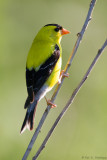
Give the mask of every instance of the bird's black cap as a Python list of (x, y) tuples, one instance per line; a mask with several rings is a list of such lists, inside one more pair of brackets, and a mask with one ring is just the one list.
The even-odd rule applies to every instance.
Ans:
[(56, 26), (57, 29), (58, 27), (60, 31), (63, 27), (60, 25), (56, 24), (52, 23), (54, 24), (48, 24), (43, 27), (50, 26)]

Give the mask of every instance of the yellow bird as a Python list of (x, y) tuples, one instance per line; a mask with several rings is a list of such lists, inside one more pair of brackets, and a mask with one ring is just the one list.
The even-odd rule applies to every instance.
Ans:
[[(51, 90), (58, 81), (59, 81), (61, 68), (62, 60), (62, 49), (60, 44), (62, 36), (71, 32), (65, 29), (61, 26), (57, 24), (48, 24), (43, 27), (40, 30), (36, 36), (29, 51), (26, 64), (26, 82), (28, 95), (24, 108), (27, 108), (27, 110), (25, 118), (21, 129), (21, 133), (27, 128), (30, 130), (32, 130), (34, 125), (34, 120), (36, 108), (39, 101), (45, 96), (47, 92)], [(35, 105), (31, 105), (29, 104), (34, 103), (34, 98), (35, 100)]]

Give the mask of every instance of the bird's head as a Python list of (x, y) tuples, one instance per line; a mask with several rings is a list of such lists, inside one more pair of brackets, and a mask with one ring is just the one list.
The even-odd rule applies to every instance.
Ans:
[(60, 42), (60, 41), (63, 35), (70, 33), (69, 31), (65, 29), (61, 26), (57, 24), (48, 24), (43, 27), (41, 29), (38, 33), (37, 36), (37, 40), (39, 37), (39, 40), (52, 41), (61, 43)]

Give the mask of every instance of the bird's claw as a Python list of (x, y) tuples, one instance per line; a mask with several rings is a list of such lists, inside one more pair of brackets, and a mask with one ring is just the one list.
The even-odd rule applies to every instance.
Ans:
[(69, 73), (65, 73), (65, 71), (63, 69), (60, 74), (60, 76), (65, 77), (69, 78), (67, 77), (69, 77)]
[(47, 105), (51, 105), (51, 108), (53, 108), (57, 107), (57, 105), (53, 103), (49, 100), (48, 101), (46, 97), (45, 97)]
[(69, 77), (69, 73), (65, 73), (65, 71), (63, 69), (60, 73), (60, 75), (58, 83), (59, 85), (61, 82), (62, 77), (67, 77), (68, 78)]

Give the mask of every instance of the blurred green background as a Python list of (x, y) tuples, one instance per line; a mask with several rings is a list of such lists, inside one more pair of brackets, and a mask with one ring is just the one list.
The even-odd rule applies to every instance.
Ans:
[[(51, 23), (57, 23), (63, 26), (67, 29), (71, 31), (71, 34), (64, 36), (62, 40), (63, 56), (63, 64), (62, 69), (63, 69), (71, 52), (77, 38), (76, 34), (80, 31), (84, 22), (89, 6), (90, 0), (53, 0), (14, 0), (0, 0), (0, 54), (0, 160), (21, 160), (34, 131), (30, 132), (27, 130), (24, 134), (20, 135), (20, 129), (25, 115), (24, 104), (27, 94), (25, 80), (25, 75), (26, 57), (32, 42), (39, 29), (46, 24)], [(96, 65), (88, 79), (83, 86), (73, 102), (72, 107), (68, 110), (50, 138), (46, 147), (38, 159), (39, 160), (66, 160), (78, 160), (85, 159), (87, 155), (91, 160), (91, 155), (95, 160), (95, 156), (102, 156), (107, 158), (107, 53), (107, 49), (106, 49)], [(66, 103), (74, 89), (80, 81), (96, 54), (98, 50), (102, 45), (106, 38), (107, 34), (107, 1), (101, 0), (97, 2), (94, 10), (91, 23), (90, 23), (81, 43), (80, 46), (69, 71), (70, 77), (66, 79), (55, 102), (58, 107), (51, 110), (43, 127), (28, 159), (30, 160), (40, 145), (47, 132)], [(38, 105), (35, 121), (35, 129), (46, 107), (46, 103), (44, 99)], [(54, 90), (47, 94), (47, 98), (50, 98)]]

